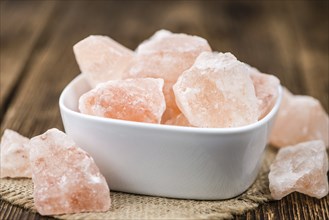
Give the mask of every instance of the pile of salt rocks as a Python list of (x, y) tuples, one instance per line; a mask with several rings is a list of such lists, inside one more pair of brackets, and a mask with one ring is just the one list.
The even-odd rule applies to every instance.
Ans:
[[(90, 36), (74, 45), (74, 52), (80, 68), (92, 89), (79, 98), (79, 109), (81, 113), (104, 117), (148, 123), (160, 123), (169, 125), (199, 127), (238, 127), (253, 123), (263, 118), (270, 112), (278, 97), (279, 80), (275, 76), (261, 73), (256, 69), (238, 60), (230, 53), (213, 52), (205, 39), (184, 34), (175, 34), (165, 30), (159, 30), (148, 40), (139, 45), (135, 52), (128, 49), (106, 36)], [(1, 140), (1, 178), (8, 177), (14, 178), (21, 177), (32, 178), (34, 185), (33, 198), (38, 212), (43, 215), (47, 215), (93, 211), (107, 211), (111, 204), (109, 188), (92, 158), (75, 144), (66, 134), (56, 129), (52, 129), (30, 140), (7, 128)], [(274, 199), (280, 199), (295, 190), (320, 199), (328, 194), (328, 183), (327, 179), (328, 161), (326, 146), (328, 146), (329, 124), (328, 116), (317, 100), (307, 96), (296, 96), (284, 89), (282, 103), (270, 139), (271, 145), (281, 148), (271, 168), (269, 176), (271, 194)]]

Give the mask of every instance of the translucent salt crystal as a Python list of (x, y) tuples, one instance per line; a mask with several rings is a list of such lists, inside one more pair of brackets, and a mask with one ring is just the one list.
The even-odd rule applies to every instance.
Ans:
[(320, 139), (315, 141), (304, 142), (293, 146), (288, 146), (279, 150), (275, 160), (270, 168), (269, 179), (270, 184), (269, 187), (273, 198), (278, 200), (295, 191), (320, 199), (328, 194), (328, 182), (327, 178), (328, 164), (328, 157), (324, 143)]
[(1, 178), (8, 177), (14, 178), (17, 177), (24, 177), (31, 178), (31, 171), (29, 157), (29, 150), (28, 146), (29, 140), (28, 138), (22, 136), (16, 132), (10, 129), (6, 129), (1, 139), (1, 169), (0, 176)]
[(43, 215), (51, 215), (69, 213), (74, 213), (92, 211), (104, 211), (108, 210), (111, 204), (109, 189), (105, 179), (101, 174), (93, 159), (84, 151), (76, 146), (73, 140), (72, 140), (62, 132), (56, 129), (51, 129), (41, 135), (32, 138), (30, 142), (30, 155), (32, 174), (32, 178), (34, 185), (34, 190), (33, 195), (35, 206), (38, 212)]
[(177, 53), (176, 54), (172, 53), (173, 54), (164, 54), (142, 55), (137, 55), (133, 62), (132, 66), (126, 74), (124, 78), (162, 78), (166, 82), (175, 83), (179, 75), (181, 75), (183, 71), (189, 68), (194, 62), (196, 57), (189, 60), (181, 54)]
[[(160, 78), (164, 79), (164, 73), (166, 73), (166, 78), (164, 83), (163, 92), (165, 97), (166, 105), (166, 109), (163, 121), (167, 120), (168, 118), (173, 117), (181, 113), (176, 104), (175, 99), (173, 92), (172, 87), (177, 78), (177, 76), (183, 72), (178, 69), (184, 69), (189, 68), (186, 66), (181, 68), (181, 64), (186, 65), (186, 64), (181, 58), (175, 59), (170, 56), (165, 56), (155, 55), (150, 57), (148, 56), (137, 56), (132, 67), (129, 72), (129, 76), (125, 78), (140, 78), (149, 77)], [(170, 58), (169, 60), (166, 58)]]
[(154, 123), (160, 123), (164, 111), (166, 107), (165, 100), (162, 90), (163, 86), (163, 79), (145, 78), (136, 78), (138, 79), (115, 80), (100, 84), (94, 89), (81, 96), (79, 100), (79, 108), (82, 113), (98, 116), (117, 119), (141, 122)]
[(255, 89), (256, 97), (258, 98), (259, 102), (259, 110), (260, 114), (259, 119), (263, 118), (264, 117), (270, 112), (274, 105), (277, 99), (278, 95), (278, 88), (280, 84), (280, 82), (278, 78), (273, 75), (266, 74), (260, 73), (257, 69), (250, 67), (250, 76), (253, 82)]
[(122, 73), (127, 67), (130, 63), (134, 55), (134, 52), (123, 46), (118, 43), (110, 38), (106, 36), (93, 36), (93, 35), (86, 38), (75, 44), (73, 48), (77, 62), (78, 62), (81, 72), (86, 76), (88, 81), (94, 88), (98, 83), (105, 82), (109, 80), (120, 79), (122, 78)]
[(175, 117), (170, 119), (165, 122), (165, 124), (169, 125), (184, 126), (188, 127), (192, 127), (192, 126), (188, 121), (185, 116), (181, 113)]
[(162, 123), (166, 121), (171, 118), (174, 118), (181, 114), (181, 112), (178, 107), (175, 100), (175, 97), (172, 86), (173, 88), (174, 83), (169, 82), (165, 82), (163, 89), (166, 105), (166, 109), (162, 117)]
[[(142, 43), (136, 50), (138, 50), (138, 48), (143, 47), (146, 45), (146, 46), (153, 42), (157, 42), (155, 41), (160, 40), (163, 38), (165, 38), (173, 34), (173, 33), (167, 30), (163, 29), (159, 30), (152, 35), (154, 36), (152, 36), (148, 39), (143, 42)], [(152, 46), (151, 49), (153, 49)]]
[(212, 51), (207, 41), (200, 37), (183, 34), (177, 34), (164, 30), (160, 30), (153, 35), (150, 39), (143, 42), (136, 50), (136, 56), (133, 61), (129, 70), (125, 74), (125, 78), (139, 78), (144, 77), (161, 78), (165, 80), (164, 89), (164, 93), (166, 100), (167, 109), (163, 117), (163, 122), (170, 118), (177, 116), (180, 112), (175, 102), (175, 98), (172, 90), (172, 86), (177, 80), (181, 73), (191, 67), (198, 55), (202, 52), (207, 51)]
[(329, 119), (328, 115), (322, 107), (319, 101), (309, 96), (294, 95), (290, 93), (287, 89), (283, 89), (283, 96), (280, 108), (270, 136), (270, 141), (274, 146), (279, 147), (284, 147), (288, 145), (293, 145), (302, 142), (313, 140), (323, 140), (326, 146), (328, 147), (329, 137)]
[(255, 94), (253, 83), (248, 73), (249, 69), (246, 65), (240, 62), (230, 53), (219, 53), (203, 52), (197, 59), (192, 67), (183, 73), (179, 78), (173, 87), (177, 105), (191, 124), (198, 127), (236, 127), (250, 124), (256, 122), (259, 116), (258, 105), (258, 101)]
[(149, 39), (140, 44), (136, 50), (137, 54), (142, 54), (165, 53), (184, 53), (197, 57), (200, 52), (207, 51), (211, 51), (210, 47), (206, 39), (196, 36), (189, 35), (182, 33), (172, 33), (166, 30), (159, 30)]

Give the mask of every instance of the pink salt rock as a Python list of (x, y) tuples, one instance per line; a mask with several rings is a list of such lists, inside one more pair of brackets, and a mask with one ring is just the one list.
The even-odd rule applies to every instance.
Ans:
[(277, 147), (284, 147), (290, 145), (294, 145), (298, 143), (313, 140), (323, 140), (326, 146), (328, 147), (329, 137), (329, 120), (328, 115), (322, 107), (319, 101), (309, 96), (294, 95), (290, 93), (287, 89), (283, 89), (283, 95), (281, 105), (278, 114), (274, 123), (270, 137), (270, 143)]
[(161, 78), (165, 80), (164, 89), (164, 93), (166, 100), (167, 109), (163, 117), (163, 122), (170, 118), (177, 116), (180, 112), (175, 102), (175, 98), (172, 89), (173, 84), (177, 81), (178, 77), (186, 70), (191, 67), (198, 55), (202, 52), (207, 51), (212, 51), (207, 41), (200, 37), (183, 34), (177, 34), (164, 30), (160, 30), (153, 35), (150, 39), (142, 43), (136, 50), (136, 56), (129, 70), (125, 74), (125, 78), (145, 78), (143, 77)]
[(1, 178), (8, 177), (14, 178), (18, 177), (22, 177), (31, 178), (31, 171), (29, 157), (29, 150), (28, 146), (29, 140), (28, 138), (22, 136), (16, 132), (12, 130), (6, 129), (1, 139), (1, 169), (0, 176)]
[[(164, 83), (163, 92), (165, 97), (166, 105), (166, 110), (164, 115), (163, 122), (169, 118), (174, 117), (180, 113), (180, 111), (177, 106), (175, 101), (175, 97), (173, 92), (172, 87), (176, 80), (174, 79), (183, 72), (183, 69), (187, 69), (188, 67), (187, 63), (184, 62), (183, 59), (178, 58), (176, 59), (170, 56), (152, 55), (154, 56), (137, 56), (131, 69), (129, 70), (127, 78), (144, 78), (148, 77), (161, 78), (165, 80)], [(167, 74), (165, 77), (162, 75)]]
[(278, 200), (295, 191), (320, 199), (328, 194), (328, 182), (327, 178), (328, 164), (328, 158), (323, 141), (319, 140), (305, 142), (292, 146), (288, 146), (279, 150), (275, 160), (270, 168), (269, 179), (270, 184), (269, 187), (273, 198)]
[(32, 138), (30, 142), (30, 156), (32, 172), (32, 178), (34, 185), (34, 189), (33, 196), (36, 209), (42, 215), (52, 215), (68, 213), (75, 213), (93, 211), (106, 211), (110, 208), (111, 202), (109, 189), (105, 179), (101, 174), (93, 159), (84, 151), (76, 146), (73, 140), (72, 140), (62, 132), (56, 129), (51, 129), (43, 134)]
[(193, 127), (188, 121), (185, 116), (181, 113), (175, 117), (170, 119), (165, 122), (165, 124), (169, 125), (184, 126), (189, 127)]
[(173, 87), (177, 105), (188, 120), (193, 126), (202, 127), (235, 127), (247, 125), (256, 122), (259, 116), (258, 105), (258, 100), (255, 94), (253, 83), (248, 73), (249, 69), (244, 63), (240, 62), (230, 53), (219, 53), (203, 52), (197, 59), (192, 67), (181, 75)]
[(173, 88), (174, 83), (169, 82), (165, 82), (164, 84), (163, 91), (165, 99), (166, 104), (166, 108), (164, 113), (162, 117), (161, 123), (165, 122), (167, 120), (170, 118), (174, 118), (178, 116), (181, 112), (178, 107), (175, 100), (175, 97), (172, 86)]
[(163, 84), (163, 79), (145, 78), (141, 78), (137, 79), (115, 80), (101, 84), (94, 89), (82, 95), (79, 100), (79, 109), (81, 113), (98, 116), (117, 119), (141, 122), (154, 123), (160, 123), (164, 111), (166, 107), (165, 100), (162, 90)]
[(172, 33), (166, 30), (159, 30), (149, 39), (140, 44), (136, 50), (137, 54), (142, 54), (146, 55), (146, 54), (150, 55), (156, 53), (182, 53), (188, 56), (193, 56), (196, 58), (201, 52), (206, 51), (211, 51), (211, 49), (207, 41), (207, 40), (197, 36), (189, 35), (181, 33)]
[(261, 73), (255, 68), (251, 67), (250, 76), (253, 82), (255, 89), (256, 96), (259, 101), (259, 110), (260, 114), (259, 119), (261, 119), (267, 115), (271, 110), (273, 107), (278, 97), (278, 88), (280, 84), (280, 82), (278, 78), (273, 75), (265, 74)]
[(73, 48), (75, 55), (77, 61), (79, 66), (82, 73), (86, 75), (88, 81), (92, 87), (95, 87), (98, 83), (105, 82), (109, 80), (120, 79), (122, 78), (122, 73), (127, 67), (130, 63), (134, 56), (134, 52), (123, 46), (118, 43), (110, 38), (106, 36), (93, 36), (93, 35), (86, 38), (75, 44)]

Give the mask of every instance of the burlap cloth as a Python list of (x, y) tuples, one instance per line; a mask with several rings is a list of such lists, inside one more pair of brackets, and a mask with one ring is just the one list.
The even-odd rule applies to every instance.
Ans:
[[(276, 154), (276, 151), (268, 147), (265, 153), (263, 163), (259, 174), (254, 184), (245, 192), (237, 197), (228, 200), (214, 201), (208, 201), (186, 200), (147, 196), (130, 194), (118, 192), (111, 192), (112, 206), (110, 210), (104, 213), (87, 213), (73, 214), (54, 216), (55, 218), (66, 219), (220, 219), (231, 218), (235, 215), (242, 214), (248, 210), (256, 208), (260, 204), (270, 200), (270, 193), (268, 187), (268, 177), (269, 167)], [(7, 201), (12, 204), (25, 208), (33, 212), (36, 212), (33, 201), (32, 193), (33, 189), (33, 182), (29, 179), (0, 179), (0, 195), (2, 199)]]

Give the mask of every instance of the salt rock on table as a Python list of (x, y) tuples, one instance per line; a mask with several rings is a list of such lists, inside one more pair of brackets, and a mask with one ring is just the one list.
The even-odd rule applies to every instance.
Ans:
[(273, 75), (260, 73), (256, 68), (250, 67), (250, 76), (253, 82), (255, 89), (256, 97), (258, 98), (259, 102), (259, 110), (260, 114), (259, 119), (261, 119), (267, 115), (270, 112), (274, 105), (278, 97), (278, 88), (280, 84), (280, 82), (278, 78)]
[(33, 195), (35, 206), (38, 212), (43, 215), (51, 215), (69, 213), (74, 213), (92, 211), (104, 211), (108, 210), (111, 204), (109, 189), (105, 179), (101, 174), (93, 159), (84, 151), (76, 146), (73, 140), (72, 140), (62, 132), (56, 129), (51, 129), (41, 135), (32, 138), (30, 142), (30, 156), (32, 172), (32, 178), (34, 185), (34, 190)]
[(293, 146), (288, 146), (279, 150), (275, 160), (270, 168), (269, 179), (270, 184), (269, 187), (273, 198), (278, 200), (291, 193), (297, 191), (319, 199), (327, 195), (328, 193), (328, 182), (327, 178), (328, 164), (328, 157), (324, 143), (320, 139), (315, 141), (304, 142)]
[(236, 127), (250, 124), (256, 122), (259, 116), (258, 105), (258, 100), (256, 97), (253, 83), (248, 73), (249, 67), (238, 61), (231, 53), (219, 53), (203, 52), (197, 59), (192, 67), (183, 73), (179, 78), (173, 88), (178, 106), (188, 120), (193, 126), (202, 127)]
[(309, 96), (294, 95), (290, 93), (287, 89), (284, 89), (283, 92), (282, 102), (271, 132), (270, 139), (271, 144), (277, 147), (284, 147), (289, 145), (293, 145), (298, 143), (313, 140), (323, 140), (326, 146), (328, 147), (329, 137), (329, 120), (328, 115), (322, 107), (319, 101)]
[(99, 85), (94, 89), (82, 95), (79, 100), (79, 109), (81, 113), (98, 116), (117, 119), (141, 122), (154, 123), (160, 123), (162, 115), (166, 108), (165, 99), (162, 91), (163, 83), (163, 79), (145, 78), (140, 78), (136, 79), (114, 80)]
[(22, 177), (31, 178), (31, 171), (29, 157), (29, 149), (28, 147), (29, 139), (25, 137), (10, 129), (6, 129), (1, 139), (1, 169), (0, 176), (1, 178), (8, 177), (14, 178), (18, 177)]
[(212, 51), (207, 41), (201, 37), (184, 34), (171, 33), (171, 32), (164, 30), (158, 31), (149, 39), (140, 44), (136, 50), (136, 56), (130, 68), (125, 74), (125, 78), (141, 78), (145, 77), (160, 78), (164, 79), (165, 82), (164, 87), (164, 93), (166, 100), (166, 104), (167, 108), (162, 120), (165, 121), (172, 117), (177, 116), (180, 112), (175, 102), (175, 98), (172, 89), (173, 84), (177, 81), (178, 77), (186, 70), (191, 67), (198, 55), (202, 52), (207, 51)]
[(122, 73), (127, 67), (130, 63), (134, 56), (134, 52), (123, 46), (118, 43), (110, 38), (106, 36), (93, 36), (93, 35), (86, 38), (75, 44), (73, 48), (77, 62), (78, 62), (81, 72), (86, 75), (88, 81), (92, 87), (95, 87), (98, 83), (105, 82), (109, 80), (120, 79), (122, 78)]

